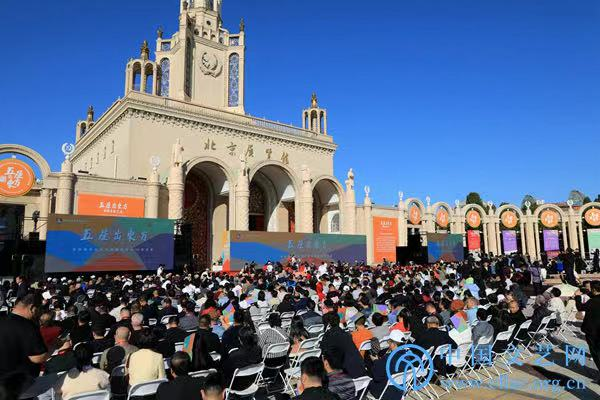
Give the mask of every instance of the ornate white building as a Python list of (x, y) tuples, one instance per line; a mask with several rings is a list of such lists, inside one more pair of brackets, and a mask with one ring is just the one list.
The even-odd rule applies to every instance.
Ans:
[[(376, 218), (397, 218), (397, 246), (407, 246), (411, 236), (426, 239), (425, 232), (446, 232), (466, 234), (466, 230), (479, 230), (482, 236), (482, 250), (498, 254), (503, 252), (500, 236), (503, 229), (518, 230), (519, 249), (538, 259), (541, 252), (540, 233), (544, 223), (541, 214), (546, 208), (555, 212), (550, 228), (559, 227), (563, 247), (582, 248), (586, 242), (583, 230), (600, 225), (600, 220), (587, 221), (585, 212), (600, 209), (600, 203), (591, 203), (579, 208), (559, 208), (550, 204), (538, 207), (534, 214), (509, 204), (498, 209), (425, 202), (401, 197), (397, 207), (373, 206), (367, 190), (363, 206), (355, 204), (354, 173), (350, 169), (343, 186), (334, 176), (333, 159), (337, 146), (328, 131), (327, 114), (313, 94), (308, 108), (299, 112), (302, 128), (250, 116), (245, 113), (245, 35), (243, 21), (237, 34), (222, 27), (221, 0), (181, 0), (179, 12), (179, 30), (167, 38), (159, 31), (152, 50), (146, 41), (142, 44), (138, 58), (130, 60), (125, 67), (124, 96), (116, 101), (97, 119), (91, 106), (85, 119), (76, 124), (74, 152), (63, 162), (61, 172), (52, 172), (43, 157), (33, 150), (17, 145), (0, 145), (0, 153), (19, 153), (32, 159), (41, 169), (41, 179), (28, 194), (20, 197), (1, 197), (0, 203), (25, 205), (25, 215), (40, 211), (40, 238), (45, 239), (45, 220), (49, 213), (81, 214), (91, 198), (122, 199), (138, 199), (142, 205), (141, 217), (176, 219), (192, 236), (192, 251), (202, 265), (220, 259), (228, 230), (261, 230), (277, 232), (306, 232), (363, 234), (367, 236), (369, 262), (375, 260), (373, 225)], [(505, 226), (503, 215), (511, 211), (511, 226)], [(29, 220), (22, 229), (26, 233), (33, 229)], [(97, 207), (105, 207), (103, 200)]]

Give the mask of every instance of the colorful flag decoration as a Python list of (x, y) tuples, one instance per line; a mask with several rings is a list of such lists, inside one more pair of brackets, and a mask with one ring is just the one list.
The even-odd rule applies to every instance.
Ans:
[(373, 312), (377, 312), (383, 315), (387, 315), (389, 314), (389, 310), (386, 304), (374, 304), (373, 307)]
[(455, 314), (455, 315), (451, 317), (451, 320), (455, 329), (460, 333), (461, 333), (468, 329), (469, 326), (466, 320), (461, 316), (457, 314)]
[(230, 303), (223, 311), (220, 319), (221, 323), (225, 329), (226, 329), (233, 324), (233, 319), (235, 310), (234, 305)]
[(193, 359), (193, 352), (194, 342), (196, 334), (194, 333), (185, 338), (183, 343), (184, 343), (182, 350), (183, 352), (187, 353), (190, 357), (190, 359)]

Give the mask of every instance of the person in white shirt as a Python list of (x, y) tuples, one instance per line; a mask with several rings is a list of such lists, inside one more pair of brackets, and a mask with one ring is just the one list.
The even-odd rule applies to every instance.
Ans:
[[(556, 314), (557, 318), (557, 324), (561, 324), (566, 318), (566, 310), (565, 305), (561, 297), (562, 293), (559, 288), (553, 287), (547, 291), (544, 295), (550, 297), (549, 301), (547, 305), (548, 310)], [(551, 295), (552, 297), (548, 296)]]

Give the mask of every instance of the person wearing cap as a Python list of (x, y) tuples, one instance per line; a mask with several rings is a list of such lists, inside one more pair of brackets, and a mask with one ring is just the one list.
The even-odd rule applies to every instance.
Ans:
[[(372, 376), (372, 380), (368, 387), (369, 393), (376, 398), (379, 399), (388, 382), (387, 366), (388, 358), (398, 348), (403, 345), (404, 340), (404, 336), (401, 331), (395, 330), (390, 333), (388, 340), (388, 348), (386, 353), (383, 356), (371, 355), (375, 358), (371, 370)], [(390, 385), (387, 389), (384, 396), (381, 400), (395, 400), (403, 398), (403, 393), (393, 385)], [(394, 359), (400, 358), (402, 354), (396, 353)]]

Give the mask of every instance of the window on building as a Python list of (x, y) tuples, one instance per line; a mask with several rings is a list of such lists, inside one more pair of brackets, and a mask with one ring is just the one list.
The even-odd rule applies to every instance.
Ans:
[(145, 93), (150, 94), (154, 93), (153, 92), (154, 80), (154, 69), (152, 64), (147, 64), (145, 67)]
[(193, 52), (193, 48), (192, 41), (188, 38), (186, 42), (185, 70), (185, 85), (184, 90), (186, 95), (191, 97), (192, 87)]
[(229, 56), (229, 71), (228, 94), (228, 103), (229, 107), (235, 107), (239, 105), (239, 54), (234, 53)]
[(161, 78), (160, 77), (159, 95), (165, 97), (169, 97), (169, 88), (170, 66), (170, 60), (166, 58), (161, 60), (160, 64)]
[(340, 231), (340, 217), (339, 213), (335, 213), (332, 217), (330, 225), (330, 233), (339, 233)]

